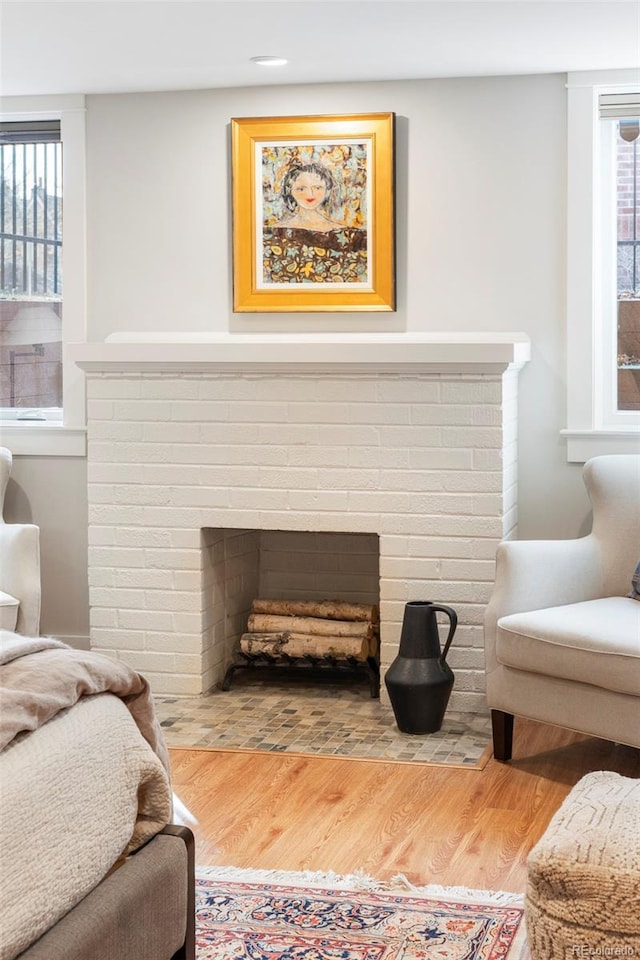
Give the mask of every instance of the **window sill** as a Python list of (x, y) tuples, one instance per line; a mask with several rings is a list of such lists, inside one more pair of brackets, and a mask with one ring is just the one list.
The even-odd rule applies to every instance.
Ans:
[(8, 448), (16, 456), (41, 456), (86, 457), (86, 428), (65, 427), (59, 422), (43, 422), (19, 423), (3, 420), (0, 424), (0, 443)]
[(639, 429), (619, 430), (613, 429), (609, 430), (562, 430), (561, 434), (567, 441), (567, 461), (582, 463), (594, 456), (610, 454), (617, 454), (640, 453), (640, 433)]

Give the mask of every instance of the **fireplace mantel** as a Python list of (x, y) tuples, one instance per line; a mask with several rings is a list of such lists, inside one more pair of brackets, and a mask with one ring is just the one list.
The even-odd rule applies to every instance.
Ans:
[(530, 342), (526, 334), (509, 332), (380, 334), (268, 334), (259, 335), (153, 334), (133, 333), (117, 333), (100, 343), (75, 343), (70, 345), (70, 358), (84, 371), (94, 373), (139, 372), (286, 373), (309, 374), (330, 372), (334, 374), (401, 373), (501, 373), (509, 367), (519, 367), (530, 359)]

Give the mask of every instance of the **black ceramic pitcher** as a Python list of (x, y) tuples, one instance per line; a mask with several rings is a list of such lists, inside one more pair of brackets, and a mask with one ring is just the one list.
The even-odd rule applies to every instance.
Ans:
[[(457, 626), (457, 615), (451, 608), (426, 601), (410, 601), (405, 606), (399, 653), (386, 672), (385, 681), (398, 727), (403, 732), (413, 734), (424, 734), (438, 731), (441, 727), (454, 682), (454, 675), (445, 660)], [(443, 649), (441, 649), (436, 616), (438, 612), (444, 613), (450, 620), (449, 632)]]

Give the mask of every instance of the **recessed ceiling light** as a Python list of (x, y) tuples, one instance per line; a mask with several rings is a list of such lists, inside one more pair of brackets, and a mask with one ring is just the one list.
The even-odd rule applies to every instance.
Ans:
[(255, 56), (250, 58), (253, 63), (260, 65), (273, 67), (286, 65), (288, 63), (287, 59), (276, 56)]

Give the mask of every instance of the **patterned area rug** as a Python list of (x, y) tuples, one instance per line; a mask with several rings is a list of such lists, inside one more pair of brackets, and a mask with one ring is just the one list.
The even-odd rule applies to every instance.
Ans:
[(332, 874), (283, 873), (270, 871), (250, 871), (233, 868), (203, 868), (196, 873), (196, 960), (381, 960), (525, 960), (527, 953), (522, 898), (517, 895), (432, 886), (415, 889), (401, 876), (386, 885), (363, 875), (343, 877)]

